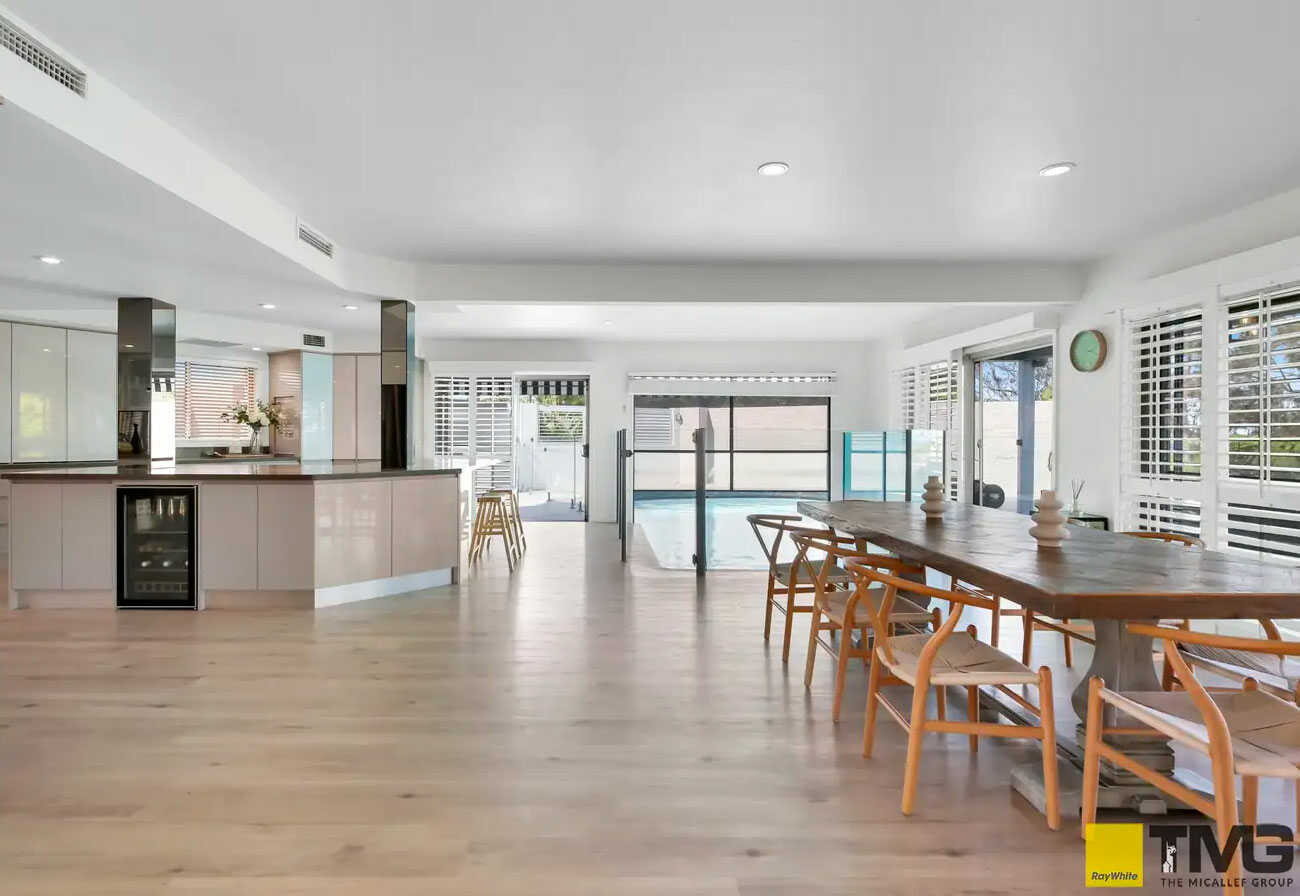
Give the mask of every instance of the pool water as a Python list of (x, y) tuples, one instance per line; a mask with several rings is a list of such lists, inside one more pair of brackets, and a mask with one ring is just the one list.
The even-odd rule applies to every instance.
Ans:
[[(746, 518), (749, 514), (762, 513), (797, 514), (797, 498), (728, 497), (707, 499), (706, 508), (708, 567), (712, 569), (760, 570), (768, 568), (768, 563)], [(634, 522), (644, 533), (660, 566), (669, 569), (694, 569), (691, 559), (695, 549), (694, 514), (694, 497), (664, 498), (637, 498), (634, 504)], [(795, 551), (788, 538), (783, 538), (780, 554), (783, 561), (792, 561)], [(818, 526), (814, 521), (804, 521), (809, 525)]]

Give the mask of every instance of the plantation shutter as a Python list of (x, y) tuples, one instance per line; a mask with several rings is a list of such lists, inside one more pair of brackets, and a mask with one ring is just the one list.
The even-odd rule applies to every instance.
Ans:
[(493, 488), (513, 488), (513, 380), (508, 375), (474, 378), (474, 421), (473, 426), (475, 455), (478, 460), (497, 459), (500, 463), (475, 473), (476, 495)]
[(1123, 527), (1140, 530), (1174, 532), (1200, 537), (1204, 482), (1204, 447), (1202, 409), (1203, 365), (1203, 314), (1199, 307), (1187, 307), (1127, 321), (1127, 365), (1124, 392), (1126, 406), (1121, 425), (1121, 454), (1123, 467)]
[(181, 439), (228, 439), (235, 442), (246, 439), (250, 433), (246, 427), (232, 421), (222, 421), (221, 414), (240, 404), (252, 406), (257, 401), (256, 384), (256, 368), (195, 362), (177, 362), (175, 386), (176, 406), (176, 438)]
[(1264, 559), (1294, 563), (1300, 559), (1300, 292), (1293, 286), (1228, 298), (1222, 302), (1223, 325), (1219, 347), (1218, 421), (1219, 479), (1217, 498), (1217, 544), (1221, 549), (1248, 552)]
[(433, 381), (433, 453), (440, 457), (468, 456), (471, 449), (470, 429), (471, 405), (471, 379), (467, 376), (434, 376)]
[(909, 429), (915, 427), (918, 413), (917, 371), (913, 366), (893, 372), (894, 382), (893, 422), (896, 429)]

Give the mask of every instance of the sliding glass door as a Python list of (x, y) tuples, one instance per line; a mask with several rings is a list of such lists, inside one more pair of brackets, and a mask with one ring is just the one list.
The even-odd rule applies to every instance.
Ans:
[(993, 358), (978, 360), (974, 363), (974, 485), (972, 503), (1026, 514), (1032, 512), (1038, 491), (1053, 486), (1053, 352), (1049, 346)]

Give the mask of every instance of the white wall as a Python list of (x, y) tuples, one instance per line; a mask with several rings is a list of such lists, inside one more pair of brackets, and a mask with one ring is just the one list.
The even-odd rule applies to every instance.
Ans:
[[(430, 375), (449, 374), (573, 374), (590, 376), (589, 416), (590, 436), (590, 520), (609, 523), (615, 517), (615, 473), (614, 442), (617, 429), (631, 426), (632, 405), (627, 377), (629, 373), (837, 373), (836, 384), (800, 387), (797, 393), (754, 384), (703, 384), (694, 391), (718, 394), (830, 394), (833, 438), (832, 487), (837, 493), (841, 483), (840, 433), (846, 430), (882, 428), (888, 423), (888, 379), (884, 351), (879, 345), (859, 342), (697, 343), (492, 340), (422, 341), (420, 346)], [(681, 393), (684, 385), (672, 384), (671, 391)]]
[[(1300, 191), (1291, 191), (1185, 228), (1157, 234), (1098, 264), (1089, 271), (1083, 298), (1078, 303), (1060, 309), (1056, 330), (1058, 351), (1056, 389), (1058, 490), (1065, 491), (1073, 478), (1087, 480), (1082, 499), (1085, 509), (1111, 516), (1114, 524), (1123, 525), (1118, 518), (1121, 468), (1120, 446), (1122, 354), (1125, 347), (1119, 311), (1131, 314), (1195, 304), (1265, 285), (1300, 281)], [(1028, 331), (1034, 326), (1028, 315), (1018, 315), (1003, 324), (946, 336), (929, 345), (894, 353), (887, 367), (949, 357), (950, 352), (985, 341), (990, 332)], [(1101, 329), (1109, 343), (1108, 359), (1101, 369), (1090, 374), (1075, 371), (1066, 356), (1072, 336), (1084, 329)], [(1215, 341), (1207, 336), (1206, 351), (1214, 351)]]

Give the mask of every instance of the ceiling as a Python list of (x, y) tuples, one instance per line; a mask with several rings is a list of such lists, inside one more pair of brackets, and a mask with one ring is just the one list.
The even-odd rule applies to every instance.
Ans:
[[(377, 299), (341, 291), (295, 263), (13, 105), (0, 105), (0, 187), (6, 213), (0, 216), (0, 318), (112, 328), (116, 296), (147, 295), (173, 302), (183, 309), (245, 320), (224, 331), (249, 345), (292, 347), (299, 343), (295, 332), (273, 332), (269, 323), (378, 336)], [(521, 304), (435, 302), (418, 305), (419, 334), (439, 338), (502, 338), (674, 341), (786, 340), (793, 333), (838, 340), (866, 340), (907, 333), (941, 310), (949, 324), (1012, 314), (1016, 308), (970, 302), (958, 307), (917, 303), (695, 303), (547, 303)], [(64, 259), (58, 267), (42, 264), (36, 257), (47, 253)], [(259, 308), (264, 301), (276, 304), (274, 311)], [(182, 336), (212, 335), (203, 330)]]
[[(651, 4), (586, 0), (473, 3), (415, 0), (236, 0), (215, 4), (183, 0), (4, 0), (6, 5), (336, 240), (359, 250), (406, 259), (450, 261), (991, 259), (1090, 260), (1154, 231), (1186, 224), (1300, 184), (1300, 117), (1294, 114), (1293, 42), (1300, 25), (1300, 5), (1288, 0), (1255, 0), (1246, 6), (1215, 0), (1007, 0), (992, 2), (673, 0)], [(1060, 158), (1079, 162), (1076, 172), (1054, 180), (1036, 177), (1038, 168)], [(785, 178), (759, 178), (755, 165), (775, 158), (792, 164)]]
[[(0, 109), (0, 189), (5, 211), (0, 217), (0, 309), (9, 314), (50, 310), (103, 312), (121, 295), (147, 295), (173, 302), (188, 310), (334, 330), (367, 323), (377, 331), (377, 314), (365, 314), (375, 300), (340, 290), (302, 267), (20, 109), (6, 103)], [(35, 258), (47, 254), (64, 259), (59, 266), (46, 266)], [(264, 301), (278, 306), (273, 312), (259, 308)], [(359, 313), (344, 310), (345, 303), (361, 306)]]

